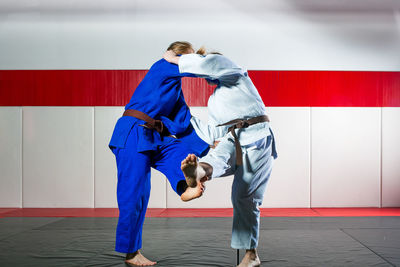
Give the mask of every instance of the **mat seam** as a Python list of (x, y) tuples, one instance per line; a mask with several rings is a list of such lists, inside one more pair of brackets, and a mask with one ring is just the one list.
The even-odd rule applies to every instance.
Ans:
[[(0, 241), (2, 241), (11, 237), (13, 237), (22, 233), (24, 233), (30, 231), (35, 231), (39, 229), (32, 228), (30, 229), (24, 230), (20, 232), (10, 235), (5, 238), (0, 239)], [(48, 223), (44, 225), (42, 226), (46, 226), (45, 225), (55, 223), (53, 222), (49, 223)], [(19, 218), (17, 217), (8, 217), (11, 218)], [(60, 220), (61, 220), (66, 218), (60, 218)], [(22, 218), (24, 218), (23, 216)], [(58, 219), (57, 221), (59, 221)], [(40, 227), (42, 227), (41, 225)]]
[(396, 265), (392, 263), (382, 256), (376, 252), (366, 245), (361, 242), (361, 241), (354, 237), (350, 234), (344, 231), (345, 228), (339, 228), (340, 232), (341, 231), (348, 236), (357, 242), (361, 245), (366, 248), (373, 253), (386, 262), (392, 266), (396, 267)]

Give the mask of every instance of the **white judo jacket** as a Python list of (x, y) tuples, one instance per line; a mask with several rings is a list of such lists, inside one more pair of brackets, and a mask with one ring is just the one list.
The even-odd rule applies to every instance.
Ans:
[[(245, 119), (265, 115), (265, 106), (257, 90), (248, 75), (247, 71), (242, 68), (224, 56), (216, 54), (210, 54), (206, 56), (195, 54), (187, 54), (181, 56), (179, 60), (179, 71), (182, 73), (191, 73), (201, 78), (205, 78), (218, 84), (208, 101), (209, 121), (208, 125), (201, 122), (198, 118), (192, 117), (191, 122), (197, 134), (205, 141), (210, 144), (226, 135), (228, 126), (216, 127), (217, 125), (225, 123), (235, 119)], [(247, 128), (236, 129), (236, 133), (242, 146), (250, 144), (260, 139), (270, 135), (269, 127), (269, 123), (265, 122), (252, 125)]]

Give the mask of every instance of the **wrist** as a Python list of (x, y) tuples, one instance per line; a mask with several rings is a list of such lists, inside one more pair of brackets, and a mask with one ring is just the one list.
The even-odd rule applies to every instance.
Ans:
[(180, 57), (179, 56), (175, 56), (171, 59), (171, 63), (173, 63), (177, 65), (179, 64), (179, 61)]

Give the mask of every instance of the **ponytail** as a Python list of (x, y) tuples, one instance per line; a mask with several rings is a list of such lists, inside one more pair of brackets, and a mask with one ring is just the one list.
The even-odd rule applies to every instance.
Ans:
[(202, 46), (197, 50), (196, 54), (199, 54), (205, 56), (207, 54), (206, 50), (204, 46)]

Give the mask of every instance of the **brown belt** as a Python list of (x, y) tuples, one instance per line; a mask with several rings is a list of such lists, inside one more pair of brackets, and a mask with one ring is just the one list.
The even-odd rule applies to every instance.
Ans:
[(124, 111), (123, 116), (130, 116), (144, 121), (147, 123), (140, 125), (140, 126), (157, 131), (162, 136), (169, 136), (170, 134), (167, 128), (166, 128), (161, 120), (156, 120), (152, 118), (146, 114), (140, 111), (132, 109), (129, 109)]
[(240, 128), (246, 128), (250, 126), (251, 125), (256, 124), (262, 122), (268, 122), (270, 121), (267, 115), (261, 115), (263, 116), (254, 117), (246, 120), (244, 119), (236, 119), (223, 124), (217, 125), (218, 126), (222, 126), (233, 125), (228, 128), (228, 129), (234, 137), (236, 150), (236, 164), (240, 166), (241, 165), (243, 164), (242, 159), (242, 151), (240, 143), (238, 138), (235, 132), (235, 129)]

